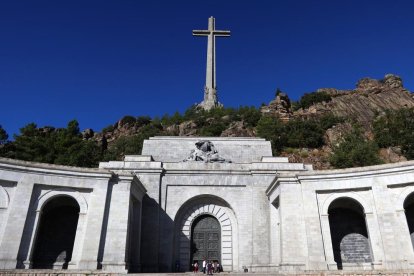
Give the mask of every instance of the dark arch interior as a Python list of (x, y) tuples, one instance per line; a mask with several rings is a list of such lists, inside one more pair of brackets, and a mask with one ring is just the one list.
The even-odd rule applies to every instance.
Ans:
[(368, 236), (363, 209), (357, 201), (347, 198), (341, 198), (334, 201), (330, 206), (328, 211), (330, 228), (334, 257), (334, 259), (338, 266), (338, 269), (342, 269), (344, 263), (357, 263), (372, 262), (371, 249)]
[(38, 232), (35, 243), (34, 253), (32, 258), (33, 264), (33, 268), (51, 269), (54, 268), (62, 268), (66, 269), (71, 259), (80, 209), (78, 203), (72, 197), (64, 196), (60, 196), (54, 198), (47, 202), (43, 208), (39, 223)]
[(192, 225), (191, 234), (191, 264), (198, 262), (200, 268), (204, 259), (208, 261), (217, 262), (221, 263), (221, 227), (219, 221), (214, 217), (210, 215), (202, 215), (195, 220)]
[(414, 248), (414, 193), (408, 196), (405, 201), (404, 204), (405, 213), (409, 230), (410, 235), (413, 248)]

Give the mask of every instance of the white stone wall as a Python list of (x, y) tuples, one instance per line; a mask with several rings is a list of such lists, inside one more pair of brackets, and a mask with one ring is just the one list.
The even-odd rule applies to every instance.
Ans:
[[(141, 258), (143, 271), (149, 272), (160, 271), (173, 271), (178, 260), (180, 264), (180, 270), (189, 270), (190, 249), (185, 243), (190, 241), (191, 220), (198, 214), (208, 214), (216, 216), (213, 208), (216, 201), (222, 202), (221, 209), (229, 218), (230, 224), (219, 218), (222, 228), (222, 262), (225, 271), (242, 271), (245, 266), (251, 271), (265, 271), (277, 269), (277, 264), (271, 265), (270, 224), (270, 212), (266, 189), (273, 181), (277, 172), (294, 172), (310, 170), (302, 164), (290, 164), (286, 158), (271, 158), (270, 144), (262, 139), (215, 138), (213, 141), (221, 156), (223, 152), (230, 152), (225, 157), (231, 156), (241, 163), (226, 163), (182, 162), (199, 138), (170, 138), (162, 137), (148, 140), (144, 143), (143, 156), (127, 156), (124, 161), (101, 163), (100, 167), (109, 169), (115, 172), (130, 172), (136, 175), (146, 188), (147, 193), (143, 208), (142, 251), (146, 254)], [(173, 156), (180, 162), (167, 162)], [(183, 240), (180, 244), (180, 234), (184, 233)], [(158, 156), (147, 156), (153, 152)], [(245, 148), (237, 151), (237, 147)], [(196, 211), (201, 208), (205, 211)], [(182, 223), (186, 223), (184, 229)]]
[[(404, 209), (404, 200), (414, 192), (414, 162), (342, 170), (314, 171), (308, 165), (288, 163), (285, 158), (268, 157), (270, 148), (266, 141), (260, 139), (216, 138), (219, 152), (227, 152), (239, 163), (219, 163), (181, 162), (196, 139), (155, 138), (143, 144), (147, 155), (154, 151), (156, 156), (127, 156), (124, 161), (101, 162), (99, 169), (86, 169), (35, 163), (0, 158), (0, 269), (30, 268), (42, 207), (52, 198), (63, 195), (73, 197), (80, 207), (80, 212), (72, 258), (68, 269), (101, 269), (123, 273), (130, 269), (152, 272), (174, 271), (176, 262), (180, 261), (180, 270), (189, 270), (189, 246), (192, 224), (199, 215), (208, 214), (217, 218), (221, 227), (221, 261), (225, 271), (279, 271), (336, 270), (329, 221), (329, 209), (332, 203), (341, 198), (349, 198), (361, 205), (369, 239), (372, 259), (372, 263), (345, 263), (344, 269), (373, 269), (390, 270), (413, 269), (414, 253)], [(170, 145), (180, 149), (173, 155)], [(238, 147), (247, 148), (236, 153), (231, 152)], [(166, 162), (174, 157), (178, 162)]]
[[(372, 263), (345, 264), (344, 269), (408, 269), (413, 268), (413, 247), (411, 242), (403, 205), (404, 201), (414, 190), (414, 162), (404, 162), (404, 163), (384, 165), (352, 169), (313, 172), (281, 174), (267, 191), (270, 202), (278, 196), (280, 197), (281, 229), (282, 246), (281, 251), (283, 264), (284, 256), (288, 257), (293, 256), (299, 252), (308, 252), (304, 256), (304, 264), (306, 269), (315, 270), (338, 269), (333, 257), (332, 244), (328, 215), (328, 209), (331, 203), (340, 198), (351, 198), (358, 202), (363, 208), (373, 259)], [(292, 234), (292, 228), (285, 230), (283, 224), (290, 224), (304, 225), (306, 235), (295, 230)], [(284, 247), (283, 244), (287, 241), (293, 241), (305, 247), (301, 249), (292, 245)], [(297, 208), (284, 209), (284, 199)], [(285, 211), (289, 213), (288, 217), (282, 216)], [(291, 222), (293, 217), (295, 222)]]
[[(123, 251), (126, 247), (126, 242), (119, 235), (118, 227), (128, 228), (127, 221), (122, 220), (122, 214), (128, 216), (128, 208), (124, 208), (125, 199), (129, 202), (131, 191), (131, 186), (135, 187), (135, 195), (140, 201), (145, 193), (145, 189), (134, 176), (119, 174), (115, 179), (113, 173), (103, 169), (86, 169), (29, 162), (0, 158), (0, 269), (31, 268), (37, 232), (43, 207), (49, 200), (61, 196), (68, 196), (75, 199), (80, 209), (71, 262), (67, 265), (69, 269), (96, 269), (101, 266), (100, 262), (105, 257), (104, 261), (115, 262), (115, 271), (121, 271), (126, 269), (126, 261)], [(115, 239), (122, 239), (113, 247)]]

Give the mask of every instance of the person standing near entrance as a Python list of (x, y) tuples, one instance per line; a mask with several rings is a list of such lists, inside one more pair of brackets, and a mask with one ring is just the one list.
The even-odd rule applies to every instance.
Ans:
[(206, 263), (207, 265), (206, 260), (204, 257), (203, 261), (202, 266), (203, 264), (203, 268), (202, 268), (204, 275), (206, 272)]
[(208, 273), (206, 274), (210, 275), (213, 275), (213, 266), (212, 261), (208, 261), (207, 264), (207, 271)]

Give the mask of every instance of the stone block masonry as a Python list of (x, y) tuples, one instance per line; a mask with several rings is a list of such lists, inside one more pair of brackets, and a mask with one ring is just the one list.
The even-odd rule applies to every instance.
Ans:
[[(99, 168), (89, 169), (43, 164), (0, 158), (0, 274), (9, 275), (44, 275), (58, 273), (70, 275), (112, 275), (129, 272), (188, 272), (193, 261), (201, 261), (201, 253), (208, 260), (220, 263), (226, 273), (246, 275), (244, 269), (259, 275), (411, 275), (414, 271), (414, 249), (412, 241), (414, 214), (414, 161), (361, 168), (324, 171), (313, 171), (311, 166), (289, 162), (284, 158), (271, 157), (270, 142), (257, 138), (233, 138), (213, 137), (210, 141), (220, 156), (233, 163), (184, 161), (197, 142), (207, 138), (155, 137), (144, 142), (143, 156), (126, 156), (123, 161), (102, 162)], [(56, 234), (73, 245), (72, 255), (56, 246), (45, 255), (52, 257), (42, 264), (38, 263), (43, 225), (52, 225), (58, 220), (48, 220), (47, 212), (71, 209), (62, 216), (75, 211), (80, 215), (70, 223), (76, 231), (70, 241), (65, 230)], [(206, 220), (214, 221), (212, 229), (197, 223)], [(57, 245), (56, 235), (49, 235), (51, 245)], [(35, 267), (52, 268), (56, 270), (31, 270)], [(195, 228), (198, 238), (192, 237)]]

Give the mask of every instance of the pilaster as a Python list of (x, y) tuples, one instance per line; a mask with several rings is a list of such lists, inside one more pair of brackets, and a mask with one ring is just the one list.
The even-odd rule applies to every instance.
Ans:
[(121, 273), (127, 273), (127, 245), (128, 225), (131, 184), (133, 180), (133, 175), (119, 175), (116, 183), (113, 183), (109, 213), (103, 260), (102, 263), (102, 270)]
[(303, 208), (301, 186), (296, 177), (284, 177), (278, 179), (280, 187), (280, 197), (279, 201), (280, 207), (281, 251), (281, 261), (280, 266), (282, 270), (304, 270), (306, 266), (307, 252), (307, 243)]

